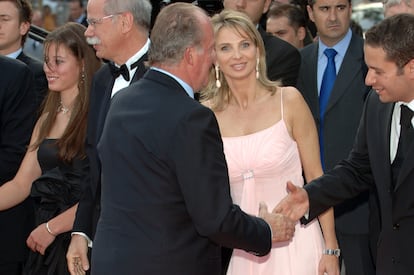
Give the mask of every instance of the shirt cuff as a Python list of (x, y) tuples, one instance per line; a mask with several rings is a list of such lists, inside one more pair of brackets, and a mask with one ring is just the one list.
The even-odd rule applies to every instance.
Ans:
[(93, 243), (92, 241), (85, 233), (81, 232), (73, 232), (72, 231), (71, 236), (75, 235), (79, 235), (84, 237), (87, 241), (87, 244), (89, 248), (92, 248)]
[(303, 217), (307, 220), (309, 219), (310, 212), (309, 208), (306, 213), (305, 213)]

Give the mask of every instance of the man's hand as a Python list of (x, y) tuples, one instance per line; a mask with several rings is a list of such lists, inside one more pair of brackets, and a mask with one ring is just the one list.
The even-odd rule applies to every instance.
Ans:
[(296, 186), (291, 182), (287, 182), (287, 187), (289, 194), (285, 198), (280, 201), (278, 205), (274, 208), (273, 213), (279, 213), (297, 222), (309, 209), (309, 201), (307, 193), (303, 188)]
[(293, 236), (295, 229), (295, 223), (288, 218), (280, 214), (274, 213), (269, 213), (266, 204), (260, 202), (259, 216), (267, 222), (271, 228), (272, 232), (272, 242), (278, 242), (291, 240)]
[(68, 268), (71, 275), (84, 275), (89, 268), (89, 263), (87, 255), (88, 249), (87, 242), (86, 238), (80, 235), (74, 234), (71, 239), (71, 243), (70, 244), (66, 255)]

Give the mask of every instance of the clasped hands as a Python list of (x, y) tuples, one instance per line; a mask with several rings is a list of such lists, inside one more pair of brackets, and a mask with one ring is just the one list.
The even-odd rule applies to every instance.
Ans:
[(259, 217), (263, 218), (269, 225), (272, 230), (272, 242), (278, 242), (291, 240), (295, 231), (295, 223), (309, 210), (309, 203), (306, 191), (302, 188), (295, 186), (290, 180), (287, 184), (288, 195), (278, 203), (271, 213), (269, 213), (266, 204), (260, 202)]

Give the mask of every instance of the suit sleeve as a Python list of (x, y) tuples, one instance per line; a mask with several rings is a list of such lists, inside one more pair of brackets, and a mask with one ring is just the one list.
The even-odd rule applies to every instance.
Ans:
[(347, 159), (342, 160), (332, 169), (319, 178), (304, 186), (308, 193), (310, 205), (309, 221), (311, 220), (329, 208), (356, 196), (362, 192), (372, 189), (374, 183), (373, 178), (368, 150), (367, 137), (366, 131), (367, 119), (368, 106), (369, 101), (367, 99), (363, 112), (353, 147)]
[(207, 108), (201, 107), (190, 113), (184, 120), (179, 123), (172, 146), (172, 157), (175, 161), (175, 168), (180, 186), (189, 212), (200, 235), (208, 237), (213, 241), (223, 246), (242, 249), (262, 255), (267, 254), (271, 247), (271, 235), (270, 228), (264, 220), (246, 214), (237, 206), (232, 203), (229, 186), (227, 167), (217, 123), (213, 113)]
[(75, 232), (80, 232), (85, 234), (91, 239), (93, 239), (93, 218), (95, 214), (94, 209), (95, 211), (95, 201), (94, 196), (92, 191), (92, 187), (90, 183), (89, 166), (88, 167), (83, 178), (83, 193), (79, 202), (72, 231)]
[(35, 121), (35, 108), (31, 91), (33, 84), (33, 74), (25, 65), (16, 63), (16, 66), (7, 67), (2, 70), (2, 75), (0, 89), (0, 184), (13, 178), (19, 167), (28, 145)]

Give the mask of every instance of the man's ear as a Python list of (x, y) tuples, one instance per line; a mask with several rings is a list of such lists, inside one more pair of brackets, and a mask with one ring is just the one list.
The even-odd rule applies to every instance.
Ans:
[(129, 32), (132, 28), (134, 23), (134, 19), (132, 13), (130, 12), (124, 12), (121, 17), (120, 19), (122, 20), (121, 23), (122, 27), (122, 31), (125, 32)]
[(189, 47), (185, 49), (184, 54), (184, 59), (187, 64), (194, 65), (194, 50), (196, 50), (192, 47)]
[(297, 34), (300, 41), (303, 41), (305, 39), (306, 35), (306, 29), (303, 27), (299, 27), (297, 31)]
[(309, 19), (313, 22), (315, 22), (313, 14), (313, 10), (311, 6), (309, 5), (306, 6), (309, 17)]
[(412, 59), (406, 64), (408, 71), (408, 72), (410, 76), (410, 78), (414, 80), (414, 59)]
[(263, 0), (265, 1), (263, 10), (262, 14), (264, 14), (268, 12), (270, 5), (272, 2), (272, 0)]
[(19, 27), (20, 35), (22, 36), (26, 35), (30, 28), (30, 24), (31, 26), (30, 22), (23, 22), (21, 23), (20, 24), (20, 29)]

